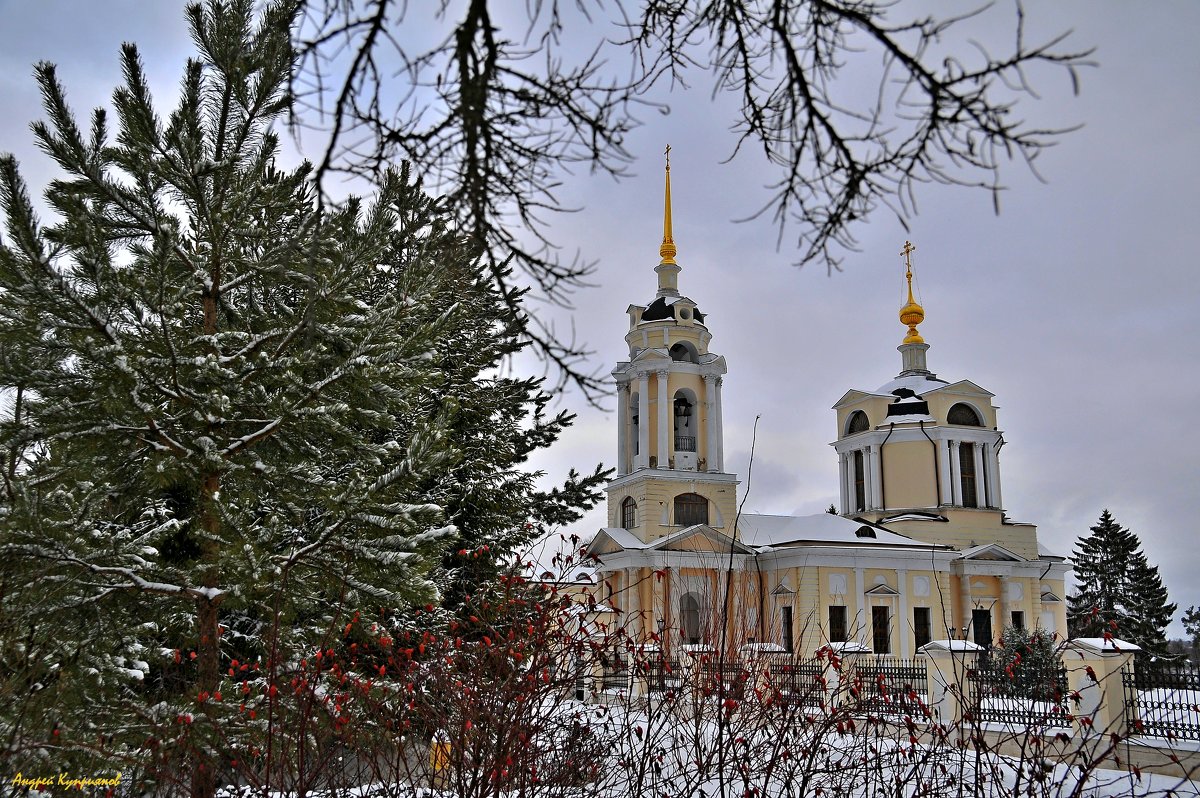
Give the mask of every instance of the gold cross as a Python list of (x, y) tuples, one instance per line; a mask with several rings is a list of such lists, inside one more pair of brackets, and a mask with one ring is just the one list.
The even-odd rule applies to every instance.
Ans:
[(668, 171), (670, 167), (670, 155), (671, 145), (667, 144), (665, 149), (666, 165)]
[(915, 251), (916, 247), (906, 240), (903, 250), (900, 254), (906, 258), (906, 265), (909, 270), (911, 270), (911, 253)]

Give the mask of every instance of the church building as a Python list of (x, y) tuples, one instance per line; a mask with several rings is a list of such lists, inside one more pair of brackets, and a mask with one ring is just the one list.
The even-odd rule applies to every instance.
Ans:
[(999, 454), (1005, 443), (990, 392), (968, 380), (946, 381), (928, 369), (928, 347), (918, 331), (925, 312), (912, 296), (912, 244), (904, 246), (909, 301), (899, 310), (904, 328), (900, 373), (873, 390), (849, 390), (835, 403), (837, 438), (833, 443), (840, 489), (840, 512), (803, 516), (738, 514), (738, 476), (725, 470), (721, 394), (728, 370), (726, 359), (711, 348), (720, 308), (702, 307), (680, 291), (681, 270), (672, 231), (670, 163), (666, 168), (664, 232), (653, 300), (628, 306), (628, 359), (615, 365), (617, 474), (607, 486), (608, 523), (589, 543), (596, 600), (617, 612), (636, 640), (660, 640), (666, 651), (687, 645), (772, 643), (804, 657), (829, 643), (859, 644), (879, 655), (911, 657), (930, 640), (964, 638), (988, 646), (1010, 625), (1065, 634), (1064, 577), (1069, 564), (1039, 546), (1035, 525), (1010, 521), (1004, 511)]

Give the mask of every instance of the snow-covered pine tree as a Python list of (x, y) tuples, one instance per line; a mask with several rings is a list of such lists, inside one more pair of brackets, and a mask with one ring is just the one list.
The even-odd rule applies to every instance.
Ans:
[[(0, 424), (3, 464), (0, 490), (0, 734), (11, 771), (52, 768), (102, 774), (118, 763), (128, 779), (151, 760), (170, 762), (171, 746), (186, 737), (193, 794), (213, 793), (217, 760), (253, 747), (223, 724), (234, 710), (214, 701), (225, 682), (265, 695), (266, 677), (234, 670), (233, 660), (272, 672), (348, 635), (359, 617), (392, 626), (409, 622), (400, 609), (440, 598), (438, 563), (460, 544), (456, 523), (503, 550), (527, 539), (540, 522), (566, 518), (592, 500), (602, 473), (570, 478), (561, 491), (539, 494), (521, 465), (532, 450), (550, 444), (571, 418), (543, 416), (546, 399), (534, 381), (496, 377), (500, 360), (515, 349), (521, 323), (477, 266), (477, 256), (405, 170), (387, 175), (373, 202), (321, 208), (307, 167), (280, 169), (272, 124), (286, 109), (291, 3), (275, 3), (256, 15), (251, 0), (213, 1), (187, 10), (200, 55), (187, 66), (177, 108), (165, 119), (156, 114), (135, 47), (123, 48), (124, 85), (115, 92), (116, 136), (98, 109), (86, 134), (76, 122), (51, 64), (36, 69), (49, 117), (34, 133), (65, 173), (45, 193), (57, 220), (42, 227), (12, 157), (0, 159), (0, 204), (7, 231), (0, 244), (0, 381), (12, 403)], [(185, 736), (174, 723), (189, 718)]]
[(1177, 607), (1170, 602), (1156, 566), (1150, 565), (1141, 549), (1140, 541), (1134, 533), (1117, 523), (1106, 508), (1089, 535), (1079, 539), (1071, 558), (1077, 587), (1076, 593), (1068, 597), (1068, 627), (1072, 637), (1101, 637), (1107, 634), (1135, 643), (1144, 650), (1138, 655), (1138, 663), (1144, 665), (1154, 659), (1168, 656), (1166, 630)]

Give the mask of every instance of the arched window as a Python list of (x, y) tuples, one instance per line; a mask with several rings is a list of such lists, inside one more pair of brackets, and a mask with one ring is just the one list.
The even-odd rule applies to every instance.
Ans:
[(954, 425), (980, 427), (984, 425), (975, 409), (964, 403), (957, 403), (950, 408), (947, 418), (948, 423)]
[(698, 363), (698, 356), (695, 349), (690, 343), (684, 342), (680, 342), (671, 346), (669, 350), (670, 357), (673, 361), (694, 363)]
[(674, 449), (678, 452), (696, 452), (696, 432), (698, 420), (695, 414), (695, 402), (689, 391), (676, 391), (673, 401), (674, 435)]
[(709, 524), (708, 501), (704, 496), (693, 493), (685, 493), (677, 496), (674, 501), (675, 524), (682, 526), (691, 526), (697, 524)]
[(621, 504), (621, 526), (625, 529), (630, 530), (636, 528), (636, 503), (632, 497), (626, 497)]
[(699, 644), (701, 640), (701, 629), (700, 606), (698, 597), (692, 593), (687, 593), (680, 598), (680, 632), (684, 642), (690, 644)]
[(848, 420), (846, 435), (852, 435), (858, 433), (867, 431), (869, 428), (869, 422), (867, 416), (863, 411), (859, 410), (852, 413)]

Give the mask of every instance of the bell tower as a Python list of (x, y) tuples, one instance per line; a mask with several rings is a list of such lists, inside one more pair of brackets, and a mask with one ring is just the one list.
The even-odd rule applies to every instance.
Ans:
[(629, 360), (618, 363), (612, 373), (617, 387), (617, 477), (608, 484), (609, 526), (629, 529), (646, 543), (701, 522), (733, 536), (737, 479), (723, 470), (722, 384), (726, 369), (725, 359), (709, 350), (711, 338), (704, 315), (693, 300), (680, 293), (678, 254), (673, 235), (670, 146), (666, 150), (663, 239), (660, 246), (655, 299), (645, 305), (632, 304), (627, 308)]

